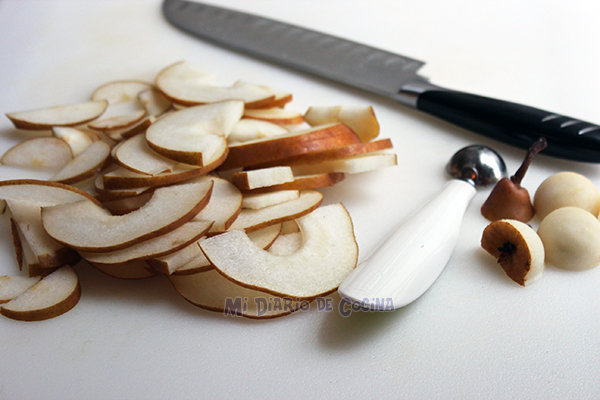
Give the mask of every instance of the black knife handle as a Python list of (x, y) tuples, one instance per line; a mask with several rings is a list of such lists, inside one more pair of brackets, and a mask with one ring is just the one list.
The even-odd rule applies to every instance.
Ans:
[(527, 150), (539, 137), (546, 137), (548, 144), (547, 148), (542, 152), (548, 155), (571, 160), (589, 162), (600, 163), (600, 126), (586, 122), (523, 105), (457, 91), (439, 90), (428, 90), (419, 94), (416, 105), (417, 109), (462, 127), (495, 139)]

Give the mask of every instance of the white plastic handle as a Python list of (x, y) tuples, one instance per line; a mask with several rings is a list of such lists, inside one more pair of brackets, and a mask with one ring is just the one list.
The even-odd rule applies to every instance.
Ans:
[(423, 294), (434, 282), (444, 269), (455, 247), (465, 211), (476, 191), (472, 184), (455, 178), (446, 184), (441, 193), (401, 224), (398, 229), (385, 239), (379, 247), (353, 270), (340, 286), (338, 290), (341, 297), (349, 301), (360, 303), (366, 308), (377, 309), (396, 309), (411, 303)]

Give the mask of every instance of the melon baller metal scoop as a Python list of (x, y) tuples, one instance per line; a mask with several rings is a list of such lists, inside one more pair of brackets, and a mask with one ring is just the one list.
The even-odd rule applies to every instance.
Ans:
[(373, 310), (396, 309), (409, 304), (421, 296), (434, 282), (444, 269), (455, 247), (466, 208), (476, 193), (475, 186), (487, 186), (493, 184), (506, 175), (506, 166), (499, 154), (487, 146), (474, 145), (463, 148), (453, 155), (446, 167), (448, 174), (454, 178), (447, 183), (439, 194), (403, 222), (363, 261), (349, 275), (341, 284), (338, 291), (344, 301), (358, 304), (362, 307)]

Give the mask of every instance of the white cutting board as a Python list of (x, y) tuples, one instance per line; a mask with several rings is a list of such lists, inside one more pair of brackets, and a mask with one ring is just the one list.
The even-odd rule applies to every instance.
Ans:
[[(111, 279), (84, 265), (78, 266), (83, 292), (81, 302), (70, 312), (50, 321), (27, 323), (0, 318), (0, 399), (348, 399), (600, 399), (600, 268), (573, 274), (551, 268), (531, 287), (523, 288), (510, 281), (478, 244), (486, 222), (478, 212), (490, 189), (480, 191), (467, 211), (456, 252), (438, 281), (418, 301), (393, 313), (355, 313), (345, 318), (338, 310), (338, 297), (332, 296), (332, 311), (313, 310), (270, 321), (253, 321), (200, 310), (183, 301), (164, 278), (130, 282)], [(0, 113), (86, 100), (96, 86), (111, 80), (132, 78), (151, 79), (162, 67), (182, 59), (197, 63), (227, 80), (241, 79), (293, 92), (295, 100), (287, 107), (304, 112), (311, 105), (373, 105), (382, 127), (381, 136), (393, 139), (399, 166), (347, 179), (335, 188), (323, 190), (327, 203), (342, 201), (352, 214), (361, 255), (365, 255), (392, 227), (440, 189), (446, 180), (443, 169), (447, 159), (459, 148), (476, 142), (493, 146), (504, 156), (511, 172), (515, 171), (525, 153), (403, 108), (393, 102), (223, 50), (180, 32), (162, 18), (159, 1), (46, 1), (0, 0)], [(427, 61), (423, 72), (439, 85), (520, 102), (600, 123), (600, 3), (593, 1), (457, 1), (303, 0), (291, 2), (268, 0), (222, 0), (219, 4), (303, 25)], [(600, 166), (537, 157), (523, 184), (532, 192), (548, 175), (565, 169), (583, 173), (600, 186)], [(13, 273), (15, 266), (7, 225), (3, 220), (0, 273)], [(20, 140), (7, 119), (0, 118), (0, 152)], [(0, 179), (49, 176), (49, 172), (34, 172), (0, 167)]]

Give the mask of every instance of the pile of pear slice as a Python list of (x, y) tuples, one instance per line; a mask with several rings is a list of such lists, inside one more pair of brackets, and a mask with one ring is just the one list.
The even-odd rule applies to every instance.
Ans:
[(341, 202), (324, 206), (320, 189), (341, 183), (347, 174), (369, 172), (397, 164), (390, 139), (377, 139), (380, 127), (371, 106), (310, 107), (304, 114), (288, 107), (293, 95), (269, 87), (240, 81), (225, 85), (216, 84), (216, 78), (184, 60), (162, 69), (152, 83), (141, 80), (115, 80), (96, 88), (85, 102), (5, 114), (24, 138), (6, 151), (0, 160), (3, 165), (40, 170), (48, 179), (16, 179), (0, 181), (0, 202), (5, 221), (10, 224), (18, 269), (13, 275), (0, 277), (0, 313), (9, 318), (28, 321), (50, 319), (73, 309), (82, 295), (77, 272), (87, 264), (116, 279), (166, 278), (185, 300), (207, 310), (253, 318), (274, 318), (305, 309), (313, 299), (333, 293), (358, 262), (358, 248), (350, 215)]

